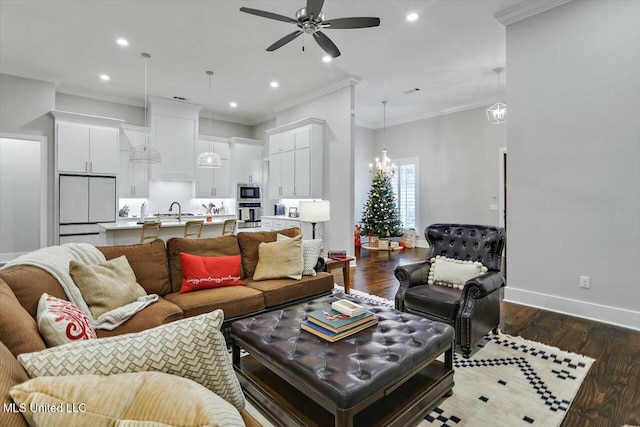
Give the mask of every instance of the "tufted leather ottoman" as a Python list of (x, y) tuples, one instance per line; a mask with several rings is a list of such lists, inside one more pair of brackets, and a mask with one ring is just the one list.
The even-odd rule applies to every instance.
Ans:
[[(363, 425), (406, 426), (418, 423), (446, 395), (450, 395), (453, 386), (452, 349), (455, 331), (451, 326), (380, 305), (372, 305), (351, 295), (337, 294), (234, 322), (231, 329), (234, 366), (247, 396), (275, 425), (289, 426), (294, 425), (342, 426)], [(329, 343), (299, 328), (309, 311), (329, 308), (338, 297), (350, 299), (369, 308), (379, 318), (379, 324), (334, 343)], [(245, 349), (250, 355), (240, 358), (240, 348)], [(444, 363), (435, 359), (445, 352)]]

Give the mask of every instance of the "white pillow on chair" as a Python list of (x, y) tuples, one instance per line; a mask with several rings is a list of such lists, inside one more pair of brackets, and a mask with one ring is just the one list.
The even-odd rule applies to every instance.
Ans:
[(486, 267), (479, 262), (458, 260), (440, 256), (430, 259), (431, 263), (428, 278), (428, 284), (433, 284), (455, 288), (462, 289), (465, 283), (470, 279), (478, 276), (489, 271)]

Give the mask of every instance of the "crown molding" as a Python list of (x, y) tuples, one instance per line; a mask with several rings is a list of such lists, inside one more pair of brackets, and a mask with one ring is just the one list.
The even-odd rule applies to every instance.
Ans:
[(526, 0), (522, 2), (506, 8), (496, 13), (494, 16), (500, 23), (506, 26), (525, 19), (556, 7), (569, 2), (570, 0)]
[(100, 116), (86, 114), (66, 111), (56, 110), (51, 110), (50, 112), (56, 120), (79, 122), (92, 123), (103, 125), (114, 126), (119, 127), (124, 121), (123, 119)]
[(275, 112), (280, 112), (320, 97), (330, 93), (348, 86), (354, 86), (363, 81), (361, 77), (354, 75), (350, 75), (346, 77), (322, 88), (304, 94), (284, 103), (277, 105), (274, 109)]

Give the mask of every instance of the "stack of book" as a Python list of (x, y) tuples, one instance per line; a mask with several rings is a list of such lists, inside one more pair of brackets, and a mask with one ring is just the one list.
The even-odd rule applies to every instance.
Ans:
[(328, 250), (327, 255), (330, 259), (343, 260), (347, 258), (346, 250)]
[[(301, 329), (309, 332), (330, 342), (334, 342), (349, 336), (370, 327), (378, 324), (378, 320), (371, 311), (367, 311), (362, 307), (363, 310), (356, 309), (355, 312), (362, 312), (351, 316), (333, 309), (325, 310), (317, 310), (307, 314), (307, 318), (301, 324)], [(351, 306), (355, 304), (345, 300), (340, 301), (349, 303)]]

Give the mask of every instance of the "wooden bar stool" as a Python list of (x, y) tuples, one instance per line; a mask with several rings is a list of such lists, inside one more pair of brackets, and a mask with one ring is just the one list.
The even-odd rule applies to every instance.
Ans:
[(153, 223), (146, 223), (142, 225), (141, 236), (140, 243), (144, 243), (147, 240), (155, 240), (158, 238), (161, 226), (161, 222), (155, 222)]
[(192, 221), (186, 221), (184, 229), (184, 237), (187, 238), (191, 237), (196, 238), (200, 238), (201, 236), (204, 220), (194, 220)]
[(235, 219), (229, 219), (224, 221), (223, 225), (222, 236), (229, 235), (234, 235), (237, 222), (237, 220)]

